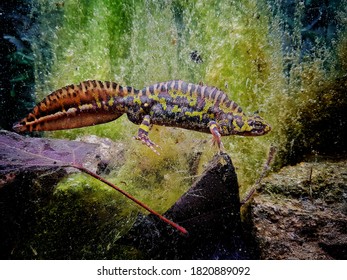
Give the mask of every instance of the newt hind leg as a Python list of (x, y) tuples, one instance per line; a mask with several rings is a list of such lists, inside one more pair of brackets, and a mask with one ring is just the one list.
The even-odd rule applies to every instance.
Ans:
[(138, 130), (138, 132), (137, 136), (133, 136), (135, 140), (139, 140), (144, 144), (148, 146), (154, 152), (158, 155), (160, 155), (160, 154), (156, 149), (156, 148), (160, 148), (159, 146), (150, 140), (148, 135), (150, 128), (150, 117), (149, 115), (145, 115)]

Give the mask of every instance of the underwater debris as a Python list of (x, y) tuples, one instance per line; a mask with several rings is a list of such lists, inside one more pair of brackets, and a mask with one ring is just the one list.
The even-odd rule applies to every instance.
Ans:
[(194, 62), (200, 64), (198, 63), (203, 63), (203, 61), (202, 56), (197, 52), (199, 51), (195, 50), (190, 53), (190, 57)]

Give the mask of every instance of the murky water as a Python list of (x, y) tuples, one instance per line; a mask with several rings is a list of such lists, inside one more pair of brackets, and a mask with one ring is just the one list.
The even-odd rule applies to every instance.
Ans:
[[(340, 87), (341, 79), (345, 79), (347, 46), (346, 33), (347, 4), (345, 0), (322, 3), (318, 1), (279, 1), (274, 0), (218, 1), (135, 1), (87, 0), (45, 1), (35, 0), (29, 2), (24, 13), (25, 27), (20, 32), (19, 39), (11, 35), (4, 39), (12, 43), (16, 49), (15, 53), (32, 69), (30, 78), (21, 78), (20, 82), (35, 89), (36, 100), (40, 100), (50, 92), (66, 85), (89, 79), (108, 80), (140, 89), (153, 83), (176, 79), (215, 86), (224, 91), (249, 114), (258, 111), (273, 127), (272, 133), (262, 137), (225, 137), (223, 141), (226, 153), (230, 154), (237, 171), (242, 196), (250, 189), (260, 175), (271, 144), (278, 149), (275, 166), (296, 162), (306, 154), (322, 151), (335, 154), (343, 145), (345, 137), (338, 134), (346, 125), (343, 115), (346, 102)], [(210, 135), (174, 128), (154, 127), (150, 133), (152, 140), (162, 147), (160, 158), (132, 139), (138, 128), (124, 117), (114, 122), (93, 127), (45, 134), (46, 136), (73, 139), (80, 136), (93, 134), (125, 143), (125, 160), (123, 166), (106, 176), (159, 211), (164, 212), (187, 190), (192, 182), (201, 172), (217, 150), (210, 145)], [(68, 230), (66, 226), (58, 223), (52, 226), (51, 220), (58, 220), (67, 199), (87, 197), (93, 202), (101, 185), (82, 176), (71, 176), (55, 188), (56, 205), (44, 209), (50, 213), (47, 222), (52, 228), (47, 231), (55, 231), (54, 226), (62, 228), (62, 232), (50, 238), (61, 238)], [(85, 251), (75, 257), (93, 257), (92, 250), (98, 251), (97, 257), (110, 257), (118, 254), (114, 247), (120, 232), (109, 230), (104, 238), (107, 242), (99, 241), (95, 248), (86, 241), (87, 245), (79, 244)], [(18, 104), (25, 99), (17, 86), (18, 81), (13, 78), (11, 95), (18, 97)], [(45, 224), (31, 238), (35, 247), (47, 228)], [(131, 210), (125, 210), (126, 222), (132, 223), (135, 211), (129, 203), (123, 201)], [(44, 258), (56, 255), (35, 250), (37, 257)], [(13, 122), (26, 115), (24, 109), (13, 116)], [(25, 250), (15, 256), (29, 257), (31, 253)], [(86, 199), (84, 206), (91, 211), (92, 204)], [(336, 149), (329, 146), (329, 137), (333, 138)], [(69, 250), (63, 250), (61, 258), (65, 256)], [(105, 200), (106, 195), (99, 199), (108, 205)], [(25, 49), (20, 46), (24, 40)], [(31, 107), (29, 100), (25, 107)], [(53, 250), (48, 246), (44, 250)]]

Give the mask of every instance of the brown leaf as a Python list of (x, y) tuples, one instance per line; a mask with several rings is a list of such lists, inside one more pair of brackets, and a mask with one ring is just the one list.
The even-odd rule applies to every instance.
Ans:
[(33, 138), (25, 137), (8, 131), (0, 130), (0, 143), (1, 147), (0, 152), (0, 174), (3, 175), (12, 172), (17, 172), (27, 170), (40, 170), (50, 168), (77, 165), (81, 165), (84, 159), (90, 154), (95, 151), (97, 145), (82, 142), (42, 138)]
[(41, 170), (49, 168), (69, 167), (73, 167), (95, 178), (111, 187), (119, 192), (166, 223), (175, 228), (183, 234), (187, 234), (187, 230), (161, 215), (131, 195), (100, 176), (81, 165), (83, 161), (90, 153), (94, 152), (98, 145), (75, 141), (61, 140), (42, 138), (28, 138), (8, 131), (0, 130), (0, 142), (1, 146), (0, 155), (0, 174), (4, 178), (0, 178), (4, 182), (12, 178), (7, 174), (28, 170)]

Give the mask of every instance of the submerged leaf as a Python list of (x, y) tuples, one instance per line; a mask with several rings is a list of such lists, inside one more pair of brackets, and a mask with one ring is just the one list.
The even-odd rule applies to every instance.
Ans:
[[(27, 170), (41, 170), (49, 168), (66, 167), (73, 167), (95, 178), (111, 187), (119, 192), (166, 223), (175, 228), (183, 234), (187, 234), (186, 230), (158, 213), (131, 195), (95, 173), (84, 167), (82, 163), (90, 153), (94, 152), (98, 145), (75, 141), (38, 138), (27, 138), (11, 132), (0, 130), (0, 142), (2, 147), (0, 151), (0, 175), (4, 175)], [(7, 178), (1, 180), (7, 180)]]
[(82, 142), (52, 139), (38, 138), (30, 138), (18, 135), (18, 134), (2, 130), (0, 133), (0, 142), (1, 146), (0, 153), (0, 174), (7, 174), (11, 172), (17, 172), (31, 169), (40, 170), (55, 167), (61, 167), (75, 165), (81, 165), (88, 155), (95, 151), (97, 145)]

